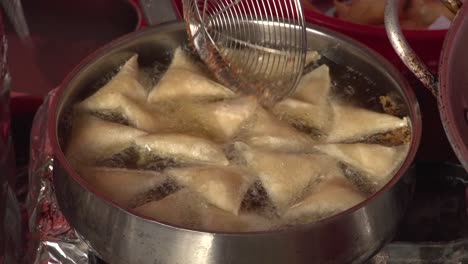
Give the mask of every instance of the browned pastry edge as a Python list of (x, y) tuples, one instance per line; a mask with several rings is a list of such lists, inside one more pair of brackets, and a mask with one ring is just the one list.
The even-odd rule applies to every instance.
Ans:
[(145, 204), (153, 201), (157, 201), (181, 189), (180, 188), (179, 186), (178, 186), (173, 182), (169, 180), (167, 181), (161, 185), (151, 190), (141, 194), (133, 198), (130, 204), (129, 208), (136, 208)]
[(372, 135), (363, 139), (345, 142), (346, 143), (359, 143), (376, 144), (390, 147), (397, 146), (405, 144), (409, 144), (411, 141), (411, 131), (410, 127), (402, 127), (391, 131)]
[(363, 173), (356, 169), (344, 163), (340, 162), (339, 161), (339, 166), (340, 168), (343, 172), (345, 176), (358, 190), (367, 196), (371, 195), (377, 191), (378, 191), (378, 188), (370, 182), (364, 177), (364, 173)]
[(241, 204), (241, 211), (246, 212), (255, 212), (268, 217), (272, 217), (277, 218), (279, 217), (273, 204), (261, 182), (262, 181), (255, 181), (250, 187), (245, 194)]
[(113, 112), (114, 111), (93, 111), (89, 114), (95, 117), (99, 118), (103, 120), (119, 124), (127, 126), (129, 126), (129, 123), (127, 119), (122, 114)]
[(399, 101), (395, 95), (390, 94), (383, 96), (379, 96), (379, 100), (383, 110), (385, 113), (396, 116), (401, 118), (407, 115), (406, 112), (407, 112), (405, 108), (404, 103), (400, 102), (397, 101)]
[(139, 158), (139, 154), (137, 150), (133, 147), (130, 147), (120, 152), (115, 154), (110, 157), (106, 158), (96, 161), (95, 165), (98, 166), (114, 168), (115, 168), (138, 169), (136, 164)]

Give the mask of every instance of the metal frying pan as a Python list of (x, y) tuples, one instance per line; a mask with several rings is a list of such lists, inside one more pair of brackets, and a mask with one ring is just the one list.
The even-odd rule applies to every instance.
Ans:
[(439, 73), (438, 77), (434, 75), (414, 52), (408, 44), (402, 33), (398, 20), (398, 15), (397, 6), (401, 0), (388, 0), (385, 15), (385, 26), (391, 43), (397, 53), (405, 64), (437, 98), (439, 110), (444, 128), (453, 149), (464, 168), (468, 171), (468, 72), (465, 71), (468, 67), (468, 54), (466, 51), (466, 44), (468, 44), (468, 5), (462, 6), (461, 2), (457, 0), (442, 0), (452, 11), (457, 13), (452, 25), (446, 37), (440, 59)]
[[(332, 78), (344, 86), (369, 87), (378, 95), (391, 93), (397, 95), (412, 123), (413, 135), (408, 156), (399, 170), (385, 187), (364, 202), (348, 210), (319, 222), (278, 231), (239, 233), (208, 232), (183, 228), (137, 215), (116, 204), (84, 181), (70, 165), (65, 156), (59, 140), (64, 134), (60, 124), (69, 107), (79, 100), (79, 96), (89, 92), (90, 84), (116, 68), (136, 50), (139, 54), (139, 60), (150, 64), (156, 61), (164, 61), (174, 49), (187, 41), (185, 23), (168, 23), (130, 34), (102, 48), (83, 61), (64, 81), (52, 99), (48, 120), (48, 131), (54, 156), (53, 181), (60, 209), (70, 224), (92, 247), (102, 259), (110, 263), (270, 263), (359, 263), (365, 261), (382, 247), (393, 236), (412, 194), (413, 189), (412, 170), (408, 170), (419, 146), (421, 123), (419, 107), (411, 88), (393, 66), (368, 48), (337, 33), (311, 25), (307, 30), (309, 40), (321, 49), (315, 49), (329, 61)], [(354, 96), (362, 95), (369, 99), (369, 91), (363, 88), (355, 90)], [(161, 0), (153, 0), (152, 4), (169, 3)], [(275, 31), (279, 28), (272, 26), (270, 30)]]

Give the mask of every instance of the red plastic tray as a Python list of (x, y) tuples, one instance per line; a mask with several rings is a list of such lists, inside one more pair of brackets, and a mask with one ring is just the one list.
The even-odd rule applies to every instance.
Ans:
[(12, 78), (11, 106), (13, 115), (25, 113), (33, 113), (41, 103), (44, 96), (52, 89), (58, 86), (65, 76), (69, 72), (85, 57), (101, 46), (116, 38), (145, 26), (137, 0), (90, 0), (72, 1), (50, 0), (23, 0), (22, 2), (31, 33), (30, 39), (33, 48), (29, 48), (18, 38), (9, 22), (5, 20), (5, 30), (7, 35), (9, 50), (8, 58), (10, 71)]

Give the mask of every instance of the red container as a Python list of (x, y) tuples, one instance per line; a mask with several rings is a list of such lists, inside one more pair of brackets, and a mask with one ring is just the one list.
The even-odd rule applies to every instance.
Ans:
[[(400, 70), (408, 80), (415, 90), (420, 105), (423, 118), (423, 131), (421, 144), (418, 153), (417, 159), (427, 161), (457, 161), (455, 156), (446, 136), (441, 122), (436, 100), (432, 95), (406, 67), (395, 52), (388, 39), (384, 26), (372, 26), (353, 23), (329, 16), (314, 9), (304, 1), (309, 1), (314, 4), (328, 4), (331, 6), (331, 1), (323, 1), (303, 0), (303, 4), (304, 12), (307, 22), (313, 24), (334, 30), (351, 37), (365, 44), (378, 52), (386, 58)], [(447, 30), (404, 30), (403, 32), (406, 38), (413, 49), (430, 68), (434, 73), (438, 73), (439, 59)]]
[[(314, 10), (306, 2), (303, 6), (305, 15), (307, 22), (335, 30), (358, 40), (377, 51), (395, 65), (399, 69), (409, 72), (398, 56), (394, 51), (389, 41), (384, 26), (373, 26), (354, 23), (332, 17)], [(447, 30), (404, 30), (404, 34), (411, 46), (426, 64), (435, 72), (437, 72), (439, 59), (445, 37)], [(315, 2), (312, 0), (302, 0), (307, 1)]]
[(75, 1), (47, 0), (23, 0), (22, 3), (26, 19), (30, 28), (30, 41), (31, 45), (27, 45), (18, 38), (11, 24), (6, 21), (5, 29), (9, 44), (10, 69), (13, 81), (12, 94), (12, 108), (13, 114), (24, 113), (33, 113), (41, 102), (43, 97), (51, 90), (56, 87), (68, 72), (85, 57), (101, 46), (123, 35), (143, 27), (141, 11), (134, 0), (101, 0), (91, 1), (87, 0)]

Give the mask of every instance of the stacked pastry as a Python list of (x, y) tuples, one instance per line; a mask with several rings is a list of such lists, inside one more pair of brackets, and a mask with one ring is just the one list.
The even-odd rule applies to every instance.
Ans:
[[(295, 93), (289, 98), (279, 103), (272, 109), (264, 109), (253, 97), (238, 95), (213, 80), (205, 70), (180, 48), (175, 50), (171, 64), (153, 87), (143, 85), (137, 55), (132, 56), (108, 83), (92, 95), (74, 106), (71, 135), (66, 148), (66, 155), (73, 167), (87, 182), (91, 189), (106, 196), (136, 214), (181, 227), (224, 232), (242, 232), (267, 230), (316, 221), (353, 207), (387, 183), (405, 158), (408, 150), (407, 138), (388, 141), (389, 136), (409, 129), (408, 119), (360, 108), (333, 99), (328, 66), (323, 65), (304, 75)], [(384, 134), (377, 143), (375, 137)]]

